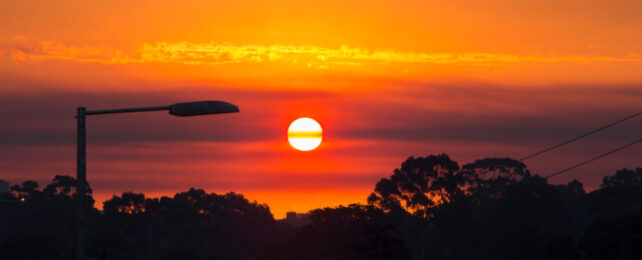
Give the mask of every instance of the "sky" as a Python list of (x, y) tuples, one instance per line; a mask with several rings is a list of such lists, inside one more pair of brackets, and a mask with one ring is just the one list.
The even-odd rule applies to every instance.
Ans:
[[(45, 186), (57, 173), (75, 176), (76, 134), (74, 114), (78, 106), (86, 106), (88, 110), (163, 105), (196, 100), (223, 100), (239, 106), (241, 113), (185, 118), (174, 117), (162, 112), (88, 116), (87, 120), (87, 176), (100, 209), (103, 201), (124, 191), (144, 192), (148, 196), (166, 196), (195, 187), (218, 193), (234, 191), (260, 203), (267, 203), (276, 218), (283, 218), (287, 211), (305, 212), (315, 208), (365, 201), (379, 179), (388, 177), (407, 157), (446, 153), (461, 165), (486, 157), (518, 158), (630, 115), (642, 110), (642, 1), (293, 1), (29, 1), (0, 1), (0, 177), (14, 185), (30, 178)], [(533, 174), (547, 175), (641, 138), (642, 117), (637, 117), (577, 142), (525, 161)], [(549, 180), (556, 185), (579, 179), (588, 190), (598, 189), (603, 177), (623, 168), (642, 167), (642, 145), (636, 145)], [(302, 116), (316, 119), (323, 128), (323, 142), (316, 150), (304, 152), (293, 149), (286, 140), (289, 123)]]

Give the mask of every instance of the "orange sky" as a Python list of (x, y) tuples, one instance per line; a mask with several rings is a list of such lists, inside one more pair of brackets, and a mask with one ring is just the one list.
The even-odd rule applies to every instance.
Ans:
[[(157, 113), (90, 117), (88, 121), (88, 178), (99, 201), (126, 190), (169, 195), (193, 186), (217, 192), (235, 191), (269, 205), (277, 218), (292, 210), (303, 212), (317, 207), (364, 201), (378, 179), (388, 176), (406, 157), (446, 152), (461, 164), (489, 156), (517, 157), (641, 110), (642, 94), (642, 5), (641, 1), (305, 1), (24, 1), (1, 1), (0, 7), (0, 177), (13, 183), (33, 178), (45, 184), (56, 174), (75, 174), (74, 107), (83, 105), (90, 109), (170, 104), (176, 102), (206, 99), (230, 101), (241, 108), (240, 114), (184, 119)], [(546, 174), (639, 138), (641, 123), (638, 119), (549, 155), (526, 162), (534, 173)], [(634, 147), (555, 181), (561, 183), (576, 177), (592, 188), (618, 168), (641, 166), (642, 148)], [(315, 118), (324, 127), (324, 142), (313, 152), (297, 152), (287, 144), (286, 131), (290, 121), (303, 116)]]

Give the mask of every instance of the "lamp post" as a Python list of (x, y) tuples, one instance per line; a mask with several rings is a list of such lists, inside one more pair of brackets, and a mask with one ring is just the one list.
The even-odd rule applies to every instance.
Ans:
[(88, 110), (84, 107), (77, 107), (77, 179), (78, 183), (77, 192), (77, 230), (76, 253), (76, 259), (81, 260), (85, 258), (83, 222), (83, 204), (85, 199), (86, 183), (86, 140), (85, 117), (89, 115), (124, 113), (154, 111), (168, 110), (170, 115), (181, 116), (192, 116), (214, 114), (239, 112), (238, 106), (222, 101), (200, 101), (194, 102), (179, 103), (167, 106), (129, 108), (102, 110)]

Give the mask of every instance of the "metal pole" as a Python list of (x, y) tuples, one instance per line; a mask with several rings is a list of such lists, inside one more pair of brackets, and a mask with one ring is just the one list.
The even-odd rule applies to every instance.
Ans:
[(77, 123), (78, 127), (77, 132), (77, 179), (78, 183), (77, 192), (77, 230), (76, 253), (76, 259), (81, 260), (85, 258), (84, 238), (83, 227), (84, 221), (83, 216), (85, 195), (86, 175), (86, 140), (85, 121), (86, 107), (77, 107)]
[(168, 110), (169, 110), (171, 106), (157, 106), (153, 107), (149, 107), (127, 108), (115, 109), (99, 110), (95, 110), (85, 111), (86, 116), (87, 115), (105, 114), (120, 113), (141, 112), (151, 111)]

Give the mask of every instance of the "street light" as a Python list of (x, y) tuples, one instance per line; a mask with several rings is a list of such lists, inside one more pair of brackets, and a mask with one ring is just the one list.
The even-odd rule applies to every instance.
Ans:
[(80, 260), (84, 259), (85, 254), (84, 245), (84, 236), (82, 224), (83, 218), (83, 203), (85, 198), (86, 182), (86, 143), (85, 116), (90, 115), (139, 112), (168, 110), (170, 115), (181, 116), (191, 116), (215, 114), (239, 112), (238, 106), (222, 101), (201, 101), (197, 102), (193, 102), (179, 103), (167, 106), (129, 108), (102, 110), (88, 110), (84, 107), (77, 107), (77, 179), (78, 183), (77, 192), (78, 196), (77, 209), (77, 235), (76, 258)]

